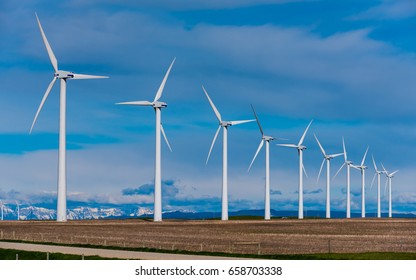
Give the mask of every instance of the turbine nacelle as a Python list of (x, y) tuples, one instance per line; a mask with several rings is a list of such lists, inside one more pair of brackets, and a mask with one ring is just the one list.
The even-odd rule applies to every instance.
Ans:
[(94, 75), (78, 74), (73, 72), (61, 70), (57, 70), (54, 74), (54, 80), (59, 79), (97, 79), (108, 78), (108, 76), (100, 76)]
[(153, 109), (154, 108), (165, 108), (167, 107), (167, 103), (158, 101), (154, 101), (156, 102), (152, 102)]
[(221, 127), (225, 127), (232, 126), (232, 122), (230, 121), (220, 121), (219, 124)]
[(305, 150), (308, 148), (306, 146), (300, 145), (296, 147), (299, 151), (301, 150)]
[(74, 74), (73, 72), (58, 70), (58, 71), (54, 73), (54, 77), (56, 78), (63, 79), (74, 78)]
[(276, 140), (276, 138), (269, 136), (267, 136), (263, 135), (262, 138), (262, 140), (267, 141), (271, 141)]
[(363, 170), (367, 169), (367, 166), (359, 166), (351, 164), (351, 168), (352, 167), (358, 170)]

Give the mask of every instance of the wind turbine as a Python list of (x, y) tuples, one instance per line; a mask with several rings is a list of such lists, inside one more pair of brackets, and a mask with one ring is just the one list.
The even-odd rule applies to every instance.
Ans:
[(162, 134), (165, 140), (170, 151), (172, 151), (170, 145), (163, 128), (161, 121), (161, 109), (167, 107), (167, 103), (159, 101), (161, 97), (167, 80), (172, 67), (176, 59), (174, 58), (167, 71), (157, 92), (153, 101), (136, 101), (115, 103), (118, 105), (150, 106), (154, 108), (156, 118), (155, 141), (155, 167), (154, 200), (154, 221), (157, 222), (162, 221), (162, 201), (161, 178), (161, 145), (160, 134)]
[(306, 172), (303, 165), (303, 152), (307, 147), (302, 145), (303, 142), (307, 132), (313, 120), (311, 120), (309, 124), (305, 130), (298, 144), (276, 144), (279, 146), (294, 148), (298, 149), (299, 163), (299, 196), (298, 215), (298, 219), (303, 219), (303, 175), (302, 171), (305, 172), (305, 176)]
[(357, 166), (356, 165), (352, 165), (352, 167), (356, 169), (361, 171), (361, 177), (362, 195), (362, 212), (361, 217), (364, 218), (365, 218), (365, 169), (367, 169), (367, 166), (364, 165), (365, 160), (369, 147), (367, 147), (367, 148), (364, 155), (362, 160), (361, 165)]
[(221, 220), (228, 220), (228, 159), (227, 146), (228, 148), (227, 137), (228, 127), (241, 124), (255, 121), (255, 119), (248, 120), (230, 121), (224, 121), (221, 116), (219, 112), (212, 101), (204, 87), (202, 85), (202, 88), (216, 116), (219, 122), (219, 126), (216, 132), (210, 148), (206, 162), (206, 165), (209, 160), (211, 152), (216, 141), (218, 135), (222, 127), (223, 129), (223, 167), (222, 190), (222, 215)]
[(17, 220), (20, 220), (20, 206), (18, 202), (19, 201), (15, 201), (17, 206)]
[(334, 176), (334, 179), (342, 169), (345, 165), (346, 167), (346, 183), (347, 187), (346, 192), (347, 196), (346, 209), (346, 218), (351, 218), (351, 207), (350, 188), (350, 166), (351, 168), (353, 162), (348, 160), (347, 155), (344, 138), (342, 137), (343, 146), (344, 156), (344, 162), (342, 166), (339, 169)]
[(380, 183), (380, 175), (385, 172), (378, 170), (378, 169), (373, 156), (372, 154), (372, 159), (375, 171), (371, 186), (371, 188), (373, 184), (376, 176), (377, 176), (377, 217), (380, 218), (381, 218), (381, 200)]
[(2, 222), (4, 219), (4, 205), (2, 201), (3, 200), (0, 200), (1, 206), (1, 218)]
[(105, 76), (97, 76), (80, 74), (76, 74), (72, 72), (64, 71), (58, 69), (58, 62), (47, 39), (37, 15), (36, 16), (38, 24), (49, 58), (54, 69), (54, 76), (45, 93), (37, 111), (30, 130), (31, 133), (41, 110), (53, 87), (57, 79), (60, 79), (60, 112), (59, 135), (59, 150), (58, 167), (57, 208), (57, 221), (65, 222), (67, 220), (66, 213), (66, 139), (66, 84), (68, 79), (86, 79), (109, 78)]
[(387, 178), (388, 185), (389, 197), (389, 202), (388, 217), (391, 218), (392, 218), (392, 183), (392, 179), (394, 176), (399, 170), (397, 170), (391, 173), (387, 173), (389, 172), (383, 167), (385, 166), (382, 165), (384, 172)]
[(316, 140), (319, 146), (324, 158), (323, 160), (318, 174), (317, 183), (318, 184), (320, 176), (321, 173), (325, 162), (326, 161), (327, 170), (326, 179), (326, 218), (330, 218), (330, 160), (336, 157), (343, 155), (343, 153), (334, 154), (330, 155), (327, 155), (324, 149), (318, 139), (316, 135), (314, 134)]
[(265, 212), (264, 219), (266, 220), (270, 220), (270, 184), (269, 151), (269, 147), (270, 141), (276, 140), (278, 139), (271, 136), (265, 136), (257, 115), (255, 111), (253, 106), (251, 106), (259, 128), (261, 133), (262, 137), (261, 141), (255, 154), (248, 169), (248, 173), (249, 172), (258, 154), (262, 148), (264, 144), (265, 143), (266, 143), (265, 154), (265, 162), (266, 160), (265, 167)]

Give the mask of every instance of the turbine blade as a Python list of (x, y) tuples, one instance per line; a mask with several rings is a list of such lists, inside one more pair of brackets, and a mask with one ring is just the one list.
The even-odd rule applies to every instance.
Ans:
[(127, 105), (144, 106), (152, 106), (153, 104), (152, 102), (146, 101), (133, 101), (129, 102), (120, 102), (115, 104), (118, 105)]
[(45, 102), (51, 91), (51, 90), (57, 79), (55, 76), (49, 85), (43, 97), (39, 107), (37, 111), (30, 130), (30, 135), (32, 131), (37, 119), (40, 112)]
[(374, 183), (375, 179), (377, 175), (377, 173), (375, 173), (372, 180), (371, 187), (370, 185), (370, 190), (371, 190)]
[(350, 166), (354, 168), (355, 169), (360, 170), (360, 168), (359, 167), (352, 164)]
[(233, 121), (230, 121), (230, 124), (233, 125), (237, 125), (241, 124), (255, 121), (255, 119), (252, 119), (250, 120)]
[(172, 62), (166, 73), (158, 90), (156, 94), (155, 98), (153, 102), (155, 102), (159, 100), (162, 95), (163, 91), (164, 88), (168, 77), (172, 67), (176, 59), (176, 57), (175, 57)]
[(223, 121), (221, 120), (221, 116), (219, 112), (212, 101), (204, 87), (202, 85), (202, 88), (205, 93), (212, 108), (219, 122)]
[(390, 178), (391, 177), (399, 171), (400, 170), (397, 170), (393, 172), (390, 174)]
[(307, 178), (308, 178), (308, 176), (305, 168), (303, 164), (302, 163), (302, 168), (304, 173)]
[(383, 164), (381, 162), (381, 165), (385, 174), (387, 175), (388, 173)]
[(219, 126), (216, 132), (210, 148), (206, 162), (206, 164), (208, 163), (210, 156), (211, 153), (216, 140), (221, 128), (221, 126)]
[(347, 154), (345, 144), (344, 137), (342, 137), (343, 148), (344, 154), (344, 158), (346, 162), (347, 160)]
[(374, 158), (373, 154), (372, 157), (372, 161), (376, 172), (378, 172), (378, 171)]
[(75, 74), (74, 72), (72, 80), (73, 79), (97, 79), (110, 78), (107, 76), (101, 76), (93, 75), (79, 74)]
[(277, 146), (288, 147), (294, 148), (298, 148), (298, 146), (294, 144), (276, 144)]
[(324, 165), (326, 159), (324, 158), (321, 165), (318, 175), (316, 183), (318, 186), (320, 176)]
[(314, 133), (314, 136), (319, 146), (321, 151), (325, 158), (326, 154), (325, 151), (323, 148), (316, 135)]
[(263, 130), (261, 126), (257, 115), (254, 109), (253, 105), (251, 105), (255, 118), (259, 128), (262, 135), (263, 137), (264, 133)]
[(345, 162), (344, 162), (334, 176), (333, 179), (337, 176), (342, 169), (346, 164)]
[(161, 125), (161, 132), (169, 149), (172, 153), (172, 150), (169, 142), (166, 135), (162, 124)]
[(35, 13), (40, 31), (45, 45), (46, 49), (48, 53), (49, 58), (53, 67), (56, 73), (58, 70), (58, 63), (56, 58), (49, 43), (45, 34), (43, 30), (42, 26), (38, 17), (36, 13)]
[(248, 172), (250, 171), (251, 167), (255, 160), (262, 147), (264, 143), (264, 142), (262, 139), (255, 154), (247, 171)]
[(387, 192), (387, 184), (389, 179), (387, 176), (386, 180), (384, 192), (384, 196), (386, 196)]
[(363, 157), (361, 164), (361, 166), (364, 166), (364, 164), (366, 157), (366, 156), (368, 152), (369, 148), (368, 146)]
[(337, 153), (339, 154), (335, 154), (329, 155), (333, 158), (340, 156), (345, 154), (343, 153)]
[(312, 119), (309, 124), (305, 130), (298, 144), (298, 146), (302, 145), (303, 142), (307, 132), (309, 128), (313, 121)]

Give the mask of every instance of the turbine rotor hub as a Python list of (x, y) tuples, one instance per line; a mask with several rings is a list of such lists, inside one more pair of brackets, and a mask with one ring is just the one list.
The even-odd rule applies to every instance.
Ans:
[(274, 140), (274, 138), (270, 136), (264, 136), (261, 138), (265, 141), (269, 141)]

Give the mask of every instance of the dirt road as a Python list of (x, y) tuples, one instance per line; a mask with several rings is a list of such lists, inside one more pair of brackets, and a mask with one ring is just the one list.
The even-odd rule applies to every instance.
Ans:
[(98, 256), (108, 258), (130, 259), (153, 260), (229, 260), (236, 259), (238, 258), (233, 258), (210, 256), (194, 255), (172, 254), (145, 252), (130, 251), (118, 250), (98, 249), (77, 247), (57, 246), (37, 244), (20, 243), (4, 242), (0, 242), (0, 248), (7, 249), (11, 249), (27, 251), (58, 253), (91, 256)]

